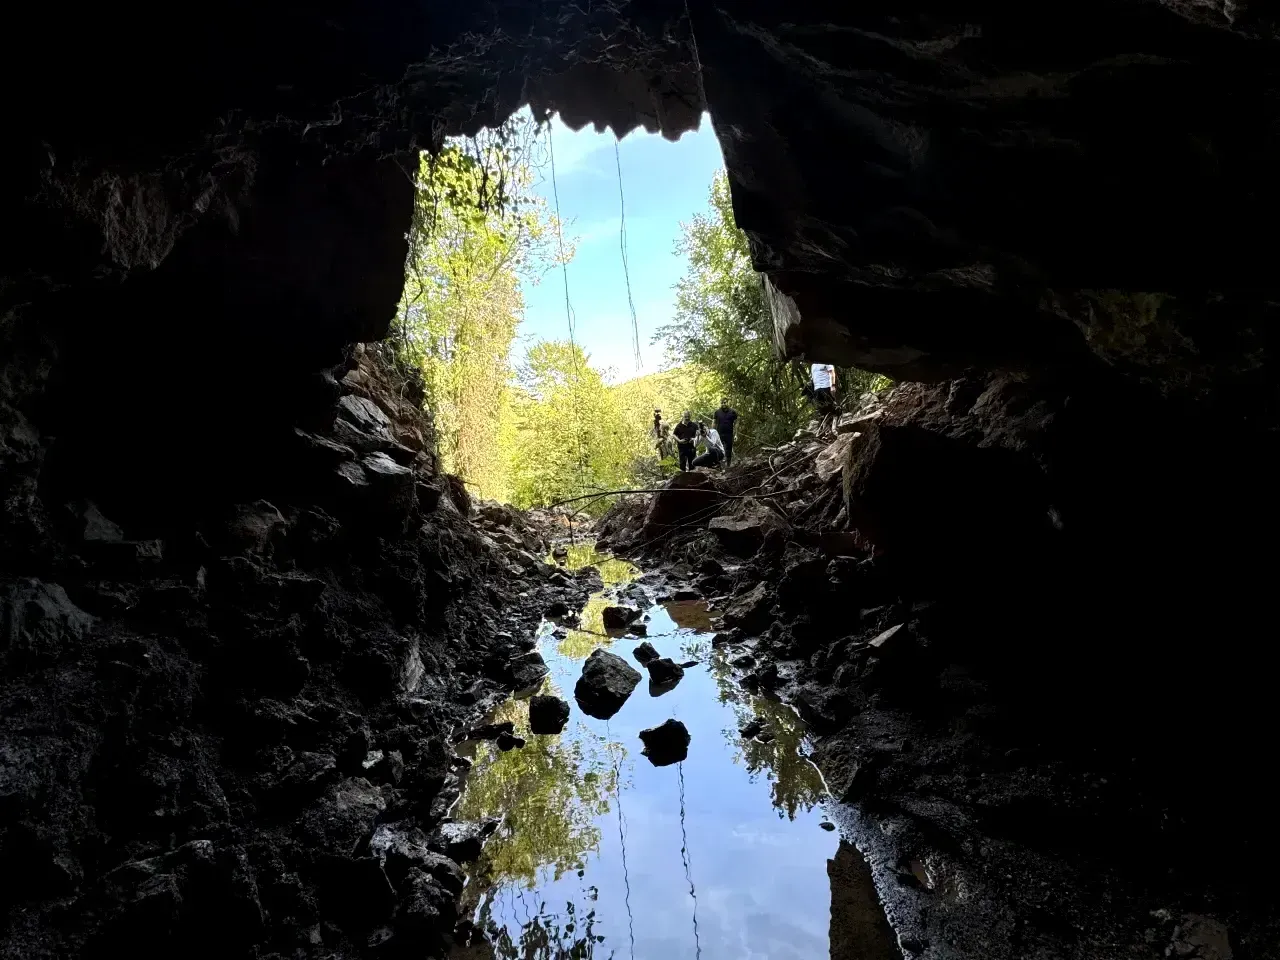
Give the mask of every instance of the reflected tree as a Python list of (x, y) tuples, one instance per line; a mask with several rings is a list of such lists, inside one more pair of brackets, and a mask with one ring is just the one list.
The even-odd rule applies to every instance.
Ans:
[(801, 754), (806, 730), (804, 723), (794, 710), (779, 701), (747, 692), (734, 680), (728, 663), (722, 655), (713, 659), (712, 672), (719, 690), (719, 700), (732, 708), (739, 728), (751, 721), (759, 723), (761, 730), (756, 738), (744, 739), (736, 728), (722, 731), (735, 750), (735, 762), (744, 766), (753, 779), (764, 772), (770, 780), (772, 802), (780, 815), (794, 820), (798, 811), (809, 811), (826, 797), (826, 790), (820, 773), (815, 765)]
[(572, 736), (535, 736), (528, 732), (528, 701), (512, 699), (493, 713), (493, 722), (511, 721), (527, 742), (524, 748), (501, 752), (491, 743), (480, 744), (459, 808), (458, 819), (471, 821), (493, 816), (504, 816), (504, 829), (487, 844), (475, 872), (481, 887), (519, 884), (533, 889), (542, 871), (550, 871), (556, 880), (567, 872), (582, 869), (587, 853), (598, 848), (601, 833), (594, 820), (610, 811), (609, 798), (617, 793), (617, 775), (604, 740), (581, 725)]
[[(591, 597), (580, 614), (578, 628), (569, 630), (557, 645), (557, 654), (569, 659), (584, 660), (597, 648), (610, 646), (614, 639), (606, 632), (603, 622), (603, 610), (613, 602), (601, 591)], [(640, 574), (640, 570), (628, 562), (598, 552), (592, 544), (575, 544), (569, 547), (565, 566), (574, 570), (593, 565), (600, 573), (606, 588), (633, 580)]]
[[(541, 904), (537, 914), (525, 920), (505, 925), (497, 922), (493, 916), (497, 900), (491, 899), (480, 910), (480, 927), (490, 930), (491, 955), (502, 960), (585, 960), (596, 956), (596, 947), (606, 939), (596, 932), (596, 912), (592, 903), (597, 897), (597, 890), (593, 886), (584, 891), (586, 912), (579, 915), (579, 906), (567, 900), (563, 916), (547, 912), (545, 904)], [(513, 935), (513, 927), (519, 930)]]

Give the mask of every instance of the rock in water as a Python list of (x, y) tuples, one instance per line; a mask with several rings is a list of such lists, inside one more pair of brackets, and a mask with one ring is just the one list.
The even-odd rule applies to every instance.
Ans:
[(688, 756), (688, 746), (691, 738), (684, 724), (678, 720), (670, 719), (659, 726), (640, 731), (639, 736), (645, 745), (642, 752), (654, 766), (664, 766), (682, 761)]
[(640, 611), (634, 608), (623, 606), (606, 606), (602, 612), (602, 619), (605, 629), (621, 629), (635, 621), (640, 615)]
[(683, 667), (675, 662), (670, 658), (660, 658), (651, 661), (646, 665), (650, 675), (651, 687), (657, 688), (659, 693), (665, 692), (677, 685), (684, 675)]
[(568, 721), (570, 710), (568, 703), (558, 697), (546, 695), (536, 695), (530, 701), (529, 715), (530, 731), (535, 734), (558, 734), (563, 730)]
[(503, 733), (498, 736), (495, 741), (497, 746), (500, 751), (505, 752), (525, 746), (526, 741), (522, 738), (510, 733)]
[(510, 667), (513, 685), (516, 690), (523, 690), (535, 686), (550, 672), (540, 653), (534, 651), (515, 658), (510, 662)]
[(660, 654), (652, 644), (646, 641), (637, 646), (633, 651), (636, 661), (645, 666), (660, 658)]
[(619, 657), (597, 648), (585, 662), (582, 674), (575, 687), (575, 697), (581, 709), (590, 716), (606, 720), (616, 714), (641, 679), (641, 674)]

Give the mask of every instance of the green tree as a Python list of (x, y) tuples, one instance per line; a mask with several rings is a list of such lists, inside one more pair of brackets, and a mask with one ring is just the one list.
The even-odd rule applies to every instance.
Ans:
[[(531, 348), (516, 375), (517, 388), (511, 401), (515, 427), (507, 454), (511, 476), (511, 501), (521, 507), (550, 504), (589, 492), (625, 487), (630, 480), (635, 451), (628, 443), (628, 432), (618, 405), (613, 402), (601, 372), (591, 367), (586, 352), (567, 341), (542, 341)], [(583, 503), (584, 510), (600, 513), (608, 504), (602, 500)]]
[[(809, 379), (808, 364), (780, 359), (773, 341), (773, 323), (760, 278), (753, 267), (747, 238), (734, 221), (727, 176), (721, 171), (711, 185), (708, 210), (682, 225), (683, 235), (676, 249), (689, 260), (687, 270), (677, 287), (676, 317), (656, 332), (655, 341), (663, 341), (670, 361), (692, 365), (708, 374), (712, 391), (729, 399), (740, 415), (736, 446), (745, 452), (757, 445), (775, 443), (789, 438), (813, 413), (802, 392)], [(842, 394), (857, 394), (873, 386), (873, 376), (853, 369), (839, 371)]]
[(404, 291), (397, 316), (401, 358), (422, 370), (428, 405), (436, 420), (440, 454), (446, 469), (463, 477), (484, 497), (506, 499), (508, 481), (499, 438), (508, 402), (509, 350), (524, 309), (520, 280), (536, 280), (555, 259), (551, 242), (556, 224), (532, 189), (538, 129), (530, 117), (519, 114), (499, 129), (451, 141), (437, 156), (421, 155)]

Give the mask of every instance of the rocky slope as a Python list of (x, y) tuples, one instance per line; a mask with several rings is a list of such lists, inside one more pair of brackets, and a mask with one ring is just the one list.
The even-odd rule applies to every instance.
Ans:
[(297, 434), (294, 452), (311, 481), (284, 498), (216, 505), (159, 526), (120, 524), (91, 501), (41, 502), (38, 563), (7, 550), (0, 574), (0, 950), (4, 957), (135, 956), (364, 956), (371, 948), (421, 957), (451, 929), (460, 873), (438, 831), (458, 790), (459, 769), (448, 745), (454, 729), (507, 689), (545, 606), (578, 602), (592, 584), (542, 563), (543, 536), (512, 510), (487, 504), (475, 509), (460, 483), (434, 469), (431, 427), (412, 388), (371, 347), (353, 350), (326, 420)]
[[(822, 429), (816, 422), (793, 443), (741, 462), (725, 473), (678, 477), (664, 494), (622, 502), (600, 521), (604, 543), (692, 579), (724, 620), (721, 636), (746, 684), (776, 693), (797, 706), (819, 738), (815, 758), (844, 809), (845, 827), (871, 859), (900, 946), (911, 957), (1272, 957), (1280, 940), (1280, 912), (1259, 892), (1252, 857), (1278, 848), (1267, 778), (1240, 732), (1266, 728), (1261, 687), (1240, 679), (1224, 693), (1212, 662), (1175, 645), (1196, 620), (1198, 604), (1190, 597), (1178, 606), (1181, 625), (1163, 616), (1164, 584), (1118, 568), (1135, 557), (1107, 558), (1116, 580), (1099, 582), (1088, 529), (1054, 490), (1066, 400), (1009, 378), (900, 387)], [(1249, 822), (1243, 848), (1220, 834), (1223, 822)]]

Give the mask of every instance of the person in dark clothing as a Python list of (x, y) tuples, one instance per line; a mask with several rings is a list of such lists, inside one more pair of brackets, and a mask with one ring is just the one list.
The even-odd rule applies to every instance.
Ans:
[(673, 433), (677, 441), (677, 448), (681, 472), (691, 470), (695, 456), (695, 442), (699, 433), (698, 425), (693, 422), (689, 411), (685, 411), (680, 422), (674, 428)]
[(714, 416), (715, 428), (718, 433), (720, 441), (723, 447), (726, 467), (731, 466), (732, 461), (734, 434), (734, 426), (738, 417), (738, 413), (729, 406), (726, 398), (722, 398), (720, 407), (715, 412)]

